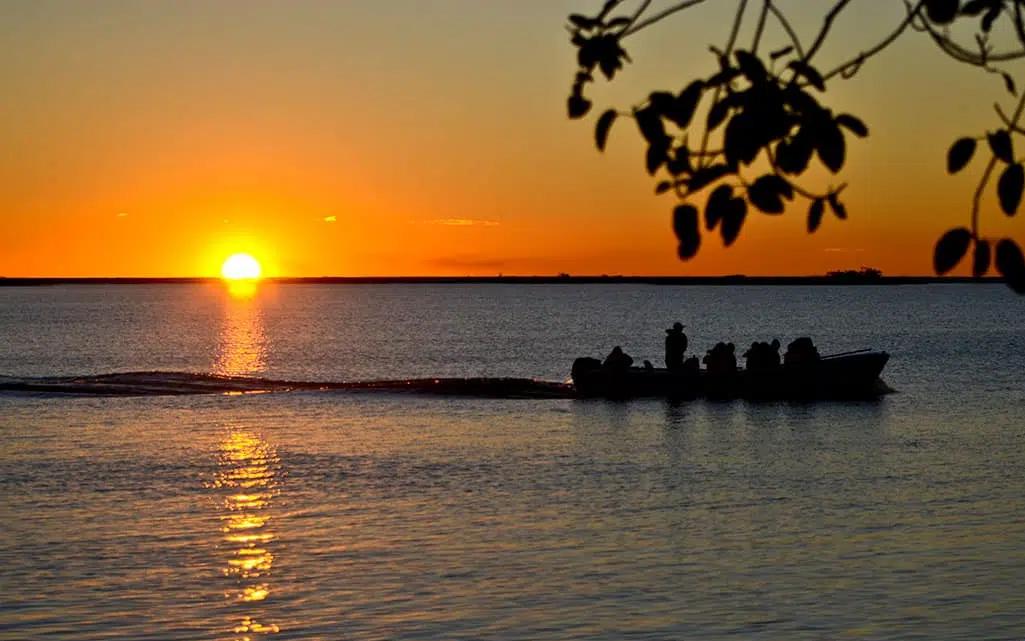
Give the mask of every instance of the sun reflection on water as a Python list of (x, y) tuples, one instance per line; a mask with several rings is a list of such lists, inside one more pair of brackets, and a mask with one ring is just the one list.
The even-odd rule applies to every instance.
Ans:
[(279, 491), (280, 477), (280, 461), (273, 447), (254, 433), (241, 429), (232, 429), (220, 445), (219, 469), (211, 488), (223, 491), (221, 519), (222, 549), (227, 551), (221, 573), (230, 581), (230, 587), (224, 593), (232, 608), (232, 631), (238, 641), (247, 641), (257, 638), (252, 636), (280, 632), (277, 625), (259, 620), (258, 613), (245, 607), (269, 599), (272, 593), (270, 576), (275, 557), (272, 547), (276, 537), (269, 512), (272, 501)]
[(214, 373), (227, 376), (243, 376), (257, 374), (265, 369), (266, 359), (266, 338), (259, 298), (252, 296), (240, 296), (230, 290), (224, 301), (224, 314), (219, 335), (217, 355), (213, 368)]

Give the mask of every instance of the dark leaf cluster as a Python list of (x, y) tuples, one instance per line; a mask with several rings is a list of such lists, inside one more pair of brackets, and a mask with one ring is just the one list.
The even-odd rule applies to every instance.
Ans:
[(994, 23), (1001, 13), (1004, 8), (1004, 0), (968, 0), (960, 10), (961, 15), (972, 17), (981, 17), (980, 24), (980, 29), (985, 33), (989, 33)]
[(571, 42), (576, 48), (578, 68), (567, 104), (569, 118), (581, 118), (589, 112), (592, 102), (583, 94), (587, 84), (593, 81), (596, 68), (607, 80), (611, 80), (629, 59), (627, 52), (621, 47), (620, 38), (625, 29), (629, 27), (630, 19), (623, 16), (609, 18), (608, 14), (616, 3), (608, 1), (597, 16), (590, 17), (579, 14), (569, 15)]
[[(798, 181), (816, 162), (835, 175), (845, 167), (850, 137), (863, 138), (870, 132), (864, 122), (852, 114), (835, 112), (820, 101), (831, 77), (850, 77), (872, 56), (895, 39), (907, 25), (929, 33), (949, 56), (1001, 75), (1009, 92), (1016, 95), (1015, 83), (1008, 73), (990, 66), (990, 31), (1001, 16), (1009, 16), (1025, 55), (1025, 0), (921, 0), (908, 4), (908, 21), (880, 46), (825, 74), (811, 61), (829, 30), (832, 19), (848, 3), (836, 1), (828, 12), (823, 29), (809, 50), (804, 50), (783, 17), (777, 14), (793, 43), (761, 55), (756, 49), (770, 4), (765, 3), (751, 49), (733, 46), (746, 3), (740, 2), (733, 34), (724, 50), (712, 47), (718, 65), (712, 74), (690, 80), (679, 91), (654, 91), (629, 111), (605, 110), (597, 119), (594, 133), (597, 149), (605, 151), (612, 126), (619, 118), (633, 118), (645, 144), (644, 167), (657, 180), (655, 194), (674, 193), (682, 202), (673, 209), (672, 223), (681, 260), (696, 256), (702, 240), (701, 210), (688, 201), (709, 189), (704, 207), (704, 232), (719, 232), (725, 247), (735, 243), (749, 211), (780, 215), (797, 198), (807, 199), (807, 232), (819, 230), (827, 211), (842, 221), (848, 214), (839, 197), (844, 185), (817, 194), (801, 187)], [(639, 21), (647, 6), (645, 2), (631, 17), (610, 15), (621, 0), (606, 0), (597, 16), (572, 15), (568, 18), (579, 65), (567, 105), (571, 119), (585, 116), (593, 106), (583, 91), (597, 71), (610, 81), (630, 58), (621, 45), (622, 38), (688, 5)], [(1005, 125), (983, 136), (959, 138), (947, 151), (947, 172), (958, 173), (969, 165), (983, 141), (992, 155), (983, 176), (980, 193), (995, 168), (997, 200), (1004, 214), (1015, 217), (1025, 194), (1025, 163), (1015, 157), (1014, 136), (1025, 133), (1017, 124), (1025, 108), (1024, 95), (1012, 119), (999, 112)], [(938, 240), (934, 253), (934, 270), (941, 275), (953, 270), (972, 251), (972, 273), (980, 277), (994, 267), (1017, 292), (1025, 293), (1025, 266), (1019, 246), (1012, 240), (989, 241), (978, 235), (976, 195), (971, 227), (952, 228)], [(978, 53), (948, 45), (951, 25), (962, 20), (979, 20)]]
[(1013, 239), (1005, 238), (996, 243), (994, 262), (990, 241), (975, 238), (970, 230), (963, 227), (948, 230), (938, 241), (934, 250), (934, 269), (939, 274), (946, 274), (957, 266), (967, 255), (969, 248), (973, 248), (972, 259), (972, 273), (977, 277), (984, 275), (990, 268), (992, 261), (998, 273), (1015, 292), (1025, 295), (1025, 262), (1021, 249)]
[[(868, 136), (868, 127), (852, 114), (836, 114), (822, 105), (809, 89), (825, 87), (821, 74), (809, 63), (793, 60), (782, 73), (775, 73), (754, 53), (739, 49), (730, 57), (720, 56), (718, 70), (708, 78), (692, 80), (677, 92), (657, 91), (650, 93), (645, 102), (626, 115), (632, 116), (646, 145), (644, 164), (649, 175), (666, 174), (655, 186), (657, 195), (673, 190), (682, 200), (717, 184), (706, 202), (705, 218), (707, 231), (719, 230), (725, 246), (735, 242), (750, 207), (766, 214), (781, 214), (798, 193), (791, 180), (807, 171), (814, 157), (833, 174), (841, 171), (846, 159), (846, 135)], [(674, 209), (674, 224), (682, 258), (692, 257), (699, 248), (700, 226), (691, 223), (691, 208)], [(846, 219), (846, 211), (835, 192), (815, 196), (803, 194), (811, 200), (808, 228), (811, 233), (819, 228), (826, 203), (839, 219)], [(611, 128), (620, 115), (614, 108), (601, 113), (595, 125), (595, 141), (599, 150), (605, 150)], [(692, 149), (687, 140), (721, 130), (722, 150), (712, 152)], [(771, 170), (747, 184), (742, 175), (759, 159), (765, 160)], [(573, 22), (600, 31), (601, 22), (577, 20)], [(703, 123), (695, 118), (704, 99), (708, 107)], [(570, 102), (582, 100), (576, 84)], [(770, 54), (770, 61), (790, 52), (778, 51)], [(577, 80), (590, 73), (583, 65)]]

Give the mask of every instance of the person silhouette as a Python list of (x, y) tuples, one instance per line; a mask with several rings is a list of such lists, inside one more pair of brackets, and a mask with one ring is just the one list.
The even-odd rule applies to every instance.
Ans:
[(614, 372), (625, 372), (633, 363), (633, 359), (620, 348), (617, 344), (603, 362), (602, 366)]
[(684, 361), (684, 357), (688, 344), (687, 336), (683, 332), (684, 325), (676, 321), (672, 328), (666, 330), (665, 347), (665, 363), (667, 368), (671, 370), (678, 370), (683, 368)]

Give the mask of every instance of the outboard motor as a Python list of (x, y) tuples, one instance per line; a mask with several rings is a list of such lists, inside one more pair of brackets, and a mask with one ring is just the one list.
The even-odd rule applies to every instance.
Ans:
[(580, 373), (592, 372), (601, 369), (602, 365), (601, 361), (597, 359), (589, 357), (580, 357), (574, 360), (571, 371), (571, 375), (575, 381), (578, 379)]

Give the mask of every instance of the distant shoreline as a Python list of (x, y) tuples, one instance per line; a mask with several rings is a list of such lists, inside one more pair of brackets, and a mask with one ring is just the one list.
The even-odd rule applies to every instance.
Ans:
[[(282, 284), (563, 284), (641, 284), (675, 286), (684, 285), (719, 286), (744, 285), (775, 286), (798, 285), (854, 286), (871, 285), (972, 284), (995, 284), (1003, 282), (998, 278), (946, 277), (924, 276), (887, 276), (868, 278), (820, 276), (633, 276), (597, 275), (593, 276), (416, 276), (402, 277), (380, 276), (342, 277), (291, 277), (267, 278), (262, 282)], [(38, 278), (16, 277), (0, 277), (0, 287), (17, 286), (90, 285), (200, 284), (223, 282), (220, 278), (210, 277), (145, 278), (141, 277)]]

